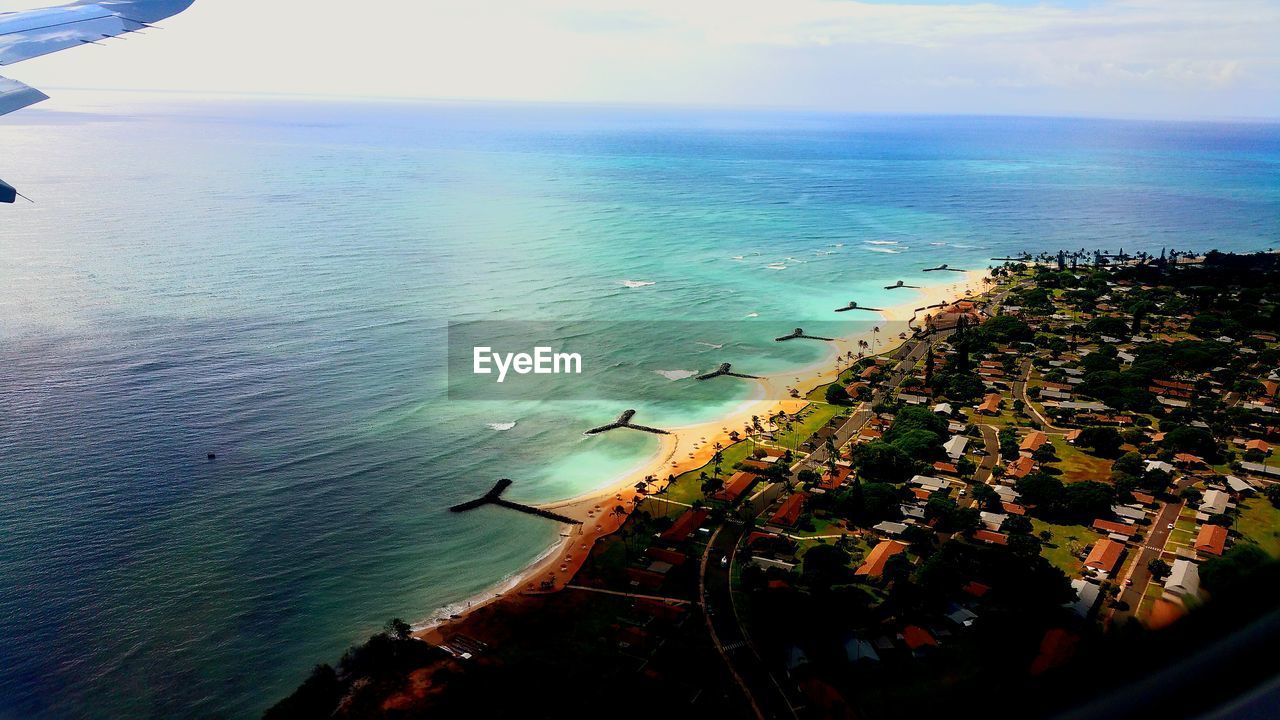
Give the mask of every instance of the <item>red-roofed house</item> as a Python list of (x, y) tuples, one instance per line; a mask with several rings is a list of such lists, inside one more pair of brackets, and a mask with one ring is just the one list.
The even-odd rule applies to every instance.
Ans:
[(1123, 544), (1107, 538), (1102, 538), (1095, 543), (1084, 563), (1085, 566), (1109, 575), (1114, 572), (1125, 549)]
[(990, 591), (990, 587), (982, 583), (975, 581), (969, 581), (962, 589), (965, 593), (977, 598), (980, 598), (984, 596)]
[(807, 495), (803, 493), (798, 492), (791, 495), (773, 515), (770, 520), (771, 523), (788, 527), (794, 527), (802, 514)]
[(1122, 523), (1103, 519), (1096, 519), (1093, 524), (1092, 527), (1103, 532), (1119, 534), (1129, 537), (1136, 533), (1136, 527)]
[(1000, 545), (1007, 545), (1008, 541), (1008, 537), (1004, 534), (983, 529), (975, 531), (973, 535), (974, 539), (991, 544)]
[(1035, 462), (1032, 458), (1024, 456), (1006, 466), (1006, 476), (1018, 479), (1024, 478), (1031, 473), (1035, 466)]
[(943, 462), (934, 462), (933, 467), (936, 471), (952, 475), (958, 475), (959, 473), (958, 469), (954, 464)]
[(1194, 547), (1197, 552), (1210, 555), (1219, 556), (1223, 554), (1228, 536), (1227, 528), (1217, 525), (1206, 524), (1202, 526), (1197, 536)]
[(835, 490), (842, 486), (852, 473), (852, 469), (841, 465), (837, 465), (832, 473), (831, 469), (823, 473), (817, 487), (827, 490)]
[(879, 577), (883, 574), (885, 566), (890, 558), (905, 551), (908, 547), (904, 543), (890, 540), (879, 543), (868, 555), (866, 560), (855, 572), (856, 576)]
[(739, 472), (732, 476), (729, 481), (722, 490), (712, 495), (713, 499), (724, 501), (731, 504), (736, 502), (757, 480), (757, 476), (751, 473), (743, 472)]
[(671, 527), (662, 533), (661, 540), (670, 543), (681, 543), (688, 539), (705, 521), (709, 513), (705, 510), (695, 510), (691, 509), (682, 514)]
[(1197, 456), (1186, 453), (1179, 453), (1174, 456), (1175, 465), (1176, 464), (1189, 467), (1201, 467), (1206, 465), (1205, 461)]
[(1027, 453), (1033, 453), (1039, 449), (1048, 442), (1048, 437), (1044, 432), (1038, 431), (1034, 431), (1024, 438), (1020, 446), (1020, 451)]
[(1136, 491), (1131, 491), (1131, 494), (1136, 502), (1145, 505), (1150, 505), (1154, 504), (1156, 500), (1154, 496), (1150, 494)]
[(992, 393), (985, 396), (983, 403), (977, 407), (977, 412), (986, 415), (995, 416), (1000, 414), (1001, 395), (997, 393)]
[(904, 628), (902, 635), (904, 642), (913, 652), (924, 647), (938, 647), (939, 643), (927, 630), (915, 625), (909, 625)]

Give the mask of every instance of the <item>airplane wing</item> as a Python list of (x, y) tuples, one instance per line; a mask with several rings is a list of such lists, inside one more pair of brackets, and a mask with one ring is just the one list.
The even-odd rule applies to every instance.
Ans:
[[(88, 44), (100, 44), (103, 40), (142, 30), (157, 21), (181, 12), (190, 6), (194, 0), (81, 0), (72, 4), (45, 9), (0, 13), (0, 67), (63, 50)], [(0, 76), (0, 116), (48, 99), (48, 95), (17, 81)], [(0, 181), (0, 202), (13, 202), (17, 195), (11, 186)]]

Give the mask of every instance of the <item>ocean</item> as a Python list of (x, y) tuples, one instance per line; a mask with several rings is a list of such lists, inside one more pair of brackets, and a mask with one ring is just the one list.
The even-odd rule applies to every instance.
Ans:
[[(395, 615), (417, 623), (454, 610), (532, 562), (557, 539), (557, 528), (539, 519), (493, 510), (454, 516), (445, 509), (511, 477), (511, 498), (539, 502), (570, 498), (609, 483), (652, 453), (657, 441), (640, 433), (582, 436), (631, 406), (648, 425), (711, 419), (746, 396), (743, 383), (698, 390), (688, 376), (797, 325), (842, 320), (831, 311), (852, 301), (883, 308), (911, 298), (884, 285), (955, 282), (923, 267), (986, 268), (994, 257), (1063, 248), (1260, 250), (1275, 246), (1280, 225), (1280, 126), (1059, 119), (838, 115), (563, 106), (188, 99), (172, 96), (103, 103), (98, 112), (27, 111), (0, 123), (4, 177), (36, 200), (0, 211), (0, 718), (252, 718), (295, 687), (317, 662), (331, 662)], [(571, 399), (459, 398), (444, 370), (450, 323), (536, 322), (552, 345), (577, 339), (632, 371), (628, 386), (592, 394), (601, 374), (584, 377)], [(806, 365), (820, 356), (813, 345), (755, 359), (757, 372)]]

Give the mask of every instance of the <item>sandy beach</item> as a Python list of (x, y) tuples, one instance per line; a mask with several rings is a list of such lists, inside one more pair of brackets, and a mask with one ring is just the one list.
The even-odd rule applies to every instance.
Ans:
[[(717, 443), (725, 448), (733, 443), (729, 433), (749, 424), (753, 416), (764, 418), (782, 411), (793, 413), (808, 403), (803, 399), (788, 399), (793, 388), (803, 397), (813, 389), (837, 379), (835, 359), (849, 352), (859, 353), (859, 340), (873, 342), (873, 333), (865, 332), (832, 340), (828, 355), (808, 367), (751, 380), (756, 386), (751, 396), (725, 415), (709, 422), (666, 428), (670, 434), (659, 436), (659, 445), (652, 456), (625, 475), (614, 478), (595, 491), (569, 499), (539, 506), (582, 522), (582, 525), (563, 528), (560, 542), (524, 570), (484, 594), (462, 605), (458, 612), (436, 618), (416, 629), (416, 634), (428, 640), (441, 641), (444, 626), (510, 593), (542, 594), (560, 591), (574, 577), (589, 555), (596, 541), (618, 530), (636, 506), (636, 485), (651, 476), (659, 479), (650, 489), (660, 490), (668, 477), (699, 468), (711, 461)], [(915, 313), (917, 308), (954, 302), (985, 290), (986, 269), (967, 272), (954, 283), (913, 289), (910, 301), (883, 310), (879, 315), (885, 323), (905, 323), (913, 318), (922, 322), (928, 313)], [(874, 353), (889, 352), (903, 343), (896, 331), (878, 334)], [(614, 512), (620, 506), (625, 513)]]

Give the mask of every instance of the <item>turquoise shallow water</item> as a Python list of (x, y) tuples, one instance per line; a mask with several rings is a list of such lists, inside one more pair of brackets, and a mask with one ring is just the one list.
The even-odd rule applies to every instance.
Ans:
[[(443, 509), (509, 475), (515, 497), (541, 502), (576, 495), (631, 467), (655, 446), (641, 434), (585, 439), (581, 430), (611, 419), (622, 409), (615, 398), (546, 404), (448, 400), (444, 366), (447, 323), (497, 320), (617, 323), (593, 343), (666, 383), (657, 370), (711, 370), (721, 354), (688, 338), (669, 349), (661, 321), (723, 320), (729, 344), (824, 320), (850, 299), (881, 306), (906, 299), (880, 288), (898, 279), (944, 281), (917, 272), (929, 264), (984, 268), (995, 255), (1068, 247), (1261, 249), (1273, 245), (1280, 226), (1280, 132), (1275, 125), (1152, 124), (1048, 119), (819, 116), (560, 107), (197, 102), (166, 100), (97, 116), (31, 112), (4, 120), (5, 175), (39, 201), (6, 209), (0, 227), (0, 706), (2, 717), (250, 717), (393, 615), (419, 620), (483, 590), (527, 564), (553, 541), (557, 530), (529, 517), (501, 514), (448, 515)], [(636, 405), (655, 425), (709, 418), (740, 399), (744, 387), (725, 384), (722, 396)], [(636, 332), (633, 321), (654, 322), (654, 332)]]

